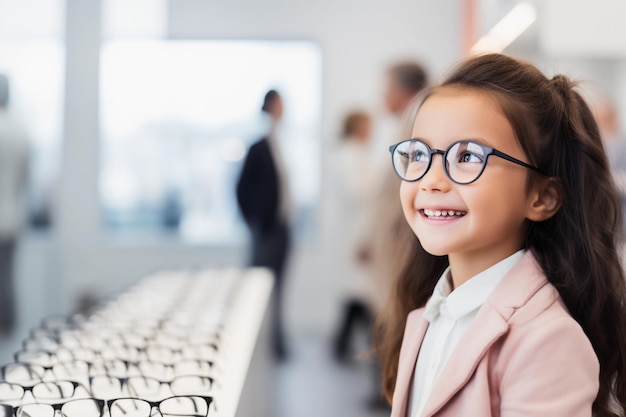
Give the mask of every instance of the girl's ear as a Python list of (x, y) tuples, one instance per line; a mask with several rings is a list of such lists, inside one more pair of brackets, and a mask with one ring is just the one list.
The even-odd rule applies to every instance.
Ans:
[(557, 178), (552, 177), (538, 180), (532, 187), (531, 197), (527, 213), (527, 218), (532, 221), (539, 222), (547, 220), (556, 214), (562, 205), (563, 192), (562, 185)]

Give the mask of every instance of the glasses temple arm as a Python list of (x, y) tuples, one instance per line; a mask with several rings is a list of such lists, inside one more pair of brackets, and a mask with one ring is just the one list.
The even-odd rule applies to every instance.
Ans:
[(529, 169), (533, 170), (543, 175), (547, 175), (540, 169), (536, 167), (518, 159), (506, 154), (492, 148), (491, 153), (492, 154), (501, 158), (522, 166)]

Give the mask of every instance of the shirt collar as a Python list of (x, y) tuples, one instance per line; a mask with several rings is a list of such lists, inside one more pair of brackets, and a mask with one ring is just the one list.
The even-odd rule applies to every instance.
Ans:
[(450, 269), (448, 266), (437, 283), (432, 295), (425, 307), (424, 318), (431, 322), (441, 314), (442, 316), (453, 320), (457, 320), (477, 309), (482, 305), (497, 285), (502, 279), (522, 257), (526, 251), (522, 249), (471, 278), (453, 291), (450, 282)]

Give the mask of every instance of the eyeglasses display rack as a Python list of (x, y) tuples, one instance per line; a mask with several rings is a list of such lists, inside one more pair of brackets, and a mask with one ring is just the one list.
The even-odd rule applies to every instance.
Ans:
[(271, 416), (271, 385), (268, 317), (273, 281), (271, 272), (261, 268), (234, 270), (173, 271), (156, 273), (146, 277), (113, 300), (102, 305), (85, 315), (57, 316), (45, 318), (39, 327), (32, 329), (21, 350), (15, 353), (13, 362), (0, 367), (0, 417), (54, 417), (59, 414), (68, 417), (150, 417), (157, 411), (164, 416), (215, 416), (226, 417)]

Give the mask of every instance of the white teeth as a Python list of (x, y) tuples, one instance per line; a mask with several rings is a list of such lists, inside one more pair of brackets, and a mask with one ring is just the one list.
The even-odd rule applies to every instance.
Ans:
[(428, 217), (433, 218), (461, 217), (463, 216), (467, 213), (462, 211), (448, 210), (441, 210), (423, 209), (424, 214)]

